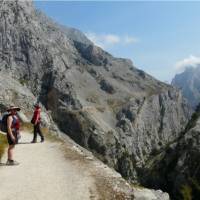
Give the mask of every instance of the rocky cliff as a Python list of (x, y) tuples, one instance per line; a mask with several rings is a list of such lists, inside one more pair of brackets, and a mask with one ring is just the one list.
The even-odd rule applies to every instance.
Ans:
[(155, 79), (141, 70), (135, 68), (130, 60), (114, 57), (100, 48), (96, 46), (83, 35), (80, 31), (70, 28), (66, 28), (54, 22), (39, 11), (35, 10), (32, 1), (10, 1), (0, 0), (0, 65), (1, 75), (6, 73), (12, 78), (19, 82), (31, 92), (44, 106), (47, 110), (51, 111), (51, 116), (60, 129), (81, 145), (93, 152), (96, 156), (115, 169), (128, 179), (136, 182), (140, 179), (138, 174), (145, 165), (149, 158), (156, 152), (165, 147), (177, 138), (183, 130), (191, 114), (190, 110), (179, 91), (171, 86), (161, 82)]
[(177, 88), (181, 89), (182, 92), (184, 97), (187, 99), (190, 105), (194, 110), (199, 103), (200, 101), (200, 67), (199, 65), (196, 67), (187, 67), (184, 72), (181, 73), (176, 75), (172, 81), (172, 85), (176, 86)]
[(177, 140), (168, 145), (167, 147), (156, 154), (151, 158), (150, 158), (145, 167), (141, 172), (143, 177), (142, 178), (143, 184), (149, 187), (157, 188), (161, 188), (166, 191), (171, 195), (172, 199), (180, 200), (185, 199), (199, 199), (200, 193), (200, 136), (199, 132), (200, 128), (200, 106), (198, 106), (195, 113), (193, 114), (191, 119), (187, 125), (185, 129)]

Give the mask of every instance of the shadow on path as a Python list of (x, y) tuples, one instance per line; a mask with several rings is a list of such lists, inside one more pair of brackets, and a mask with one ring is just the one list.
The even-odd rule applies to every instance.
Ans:
[(31, 142), (18, 142), (17, 146), (18, 145), (23, 144), (33, 144), (40, 143), (42, 142), (37, 142), (33, 143)]

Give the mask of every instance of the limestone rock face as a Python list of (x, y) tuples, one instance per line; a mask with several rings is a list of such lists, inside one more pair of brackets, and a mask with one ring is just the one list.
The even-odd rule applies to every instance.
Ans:
[(191, 119), (187, 125), (185, 129), (177, 140), (171, 143), (165, 148), (159, 152), (155, 153), (146, 163), (146, 166), (140, 171), (141, 179), (144, 185), (148, 187), (152, 187), (156, 189), (160, 188), (161, 189), (168, 192), (172, 199), (179, 200), (187, 198), (190, 199), (198, 199), (200, 194), (199, 185), (200, 187), (200, 130), (200, 106), (198, 106), (197, 111), (193, 114)]
[(191, 111), (178, 90), (170, 86), (155, 79), (141, 70), (135, 68), (130, 60), (120, 58), (116, 58), (95, 45), (90, 41), (78, 30), (69, 28), (65, 28), (57, 24), (40, 12), (35, 10), (31, 2), (10, 1), (0, 0), (0, 69), (2, 73), (7, 73), (11, 77), (20, 82), (32, 92), (35, 97), (41, 101), (61, 130), (67, 134), (78, 143), (90, 150), (99, 158), (118, 171), (125, 177), (131, 180), (138, 181), (138, 173), (146, 164), (149, 157), (176, 139), (184, 128), (190, 117)]
[[(21, 121), (26, 123), (30, 121), (33, 114), (34, 109), (34, 105), (37, 101), (37, 99), (33, 94), (26, 86), (21, 83), (20, 84), (20, 80), (16, 80), (10, 77), (9, 74), (0, 72), (0, 112), (3, 114), (9, 106), (14, 104), (14, 105), (18, 106), (22, 109), (21, 110), (18, 114)], [(43, 106), (42, 109), (42, 114), (41, 112), (42, 120), (42, 126), (44, 126), (48, 128), (53, 131), (58, 131), (57, 127), (53, 121), (51, 116), (50, 113), (49, 114)]]
[[(139, 101), (129, 101), (128, 104), (123, 107), (117, 115), (118, 121), (117, 125), (118, 129), (121, 134), (121, 145), (126, 147), (126, 152), (130, 157), (130, 161), (132, 156), (134, 159), (136, 167), (141, 167), (145, 166), (146, 161), (150, 155), (152, 155), (167, 145), (176, 138), (179, 137), (179, 134), (186, 123), (185, 118), (178, 118), (181, 116), (187, 116), (188, 111), (186, 104), (182, 102), (182, 97), (179, 91), (169, 90), (166, 92), (164, 92), (158, 95), (152, 95)], [(125, 176), (129, 177), (131, 172), (125, 167), (123, 170)], [(126, 164), (127, 160), (127, 155), (126, 158), (122, 163)], [(179, 102), (178, 104), (174, 102)]]
[(3, 111), (5, 111), (6, 108), (12, 104), (19, 106), (21, 109), (28, 112), (29, 110), (30, 112), (32, 111), (34, 102), (36, 102), (36, 98), (34, 96), (27, 87), (23, 86), (19, 81), (11, 78), (8, 74), (0, 72), (0, 102), (2, 110)]
[(200, 68), (199, 64), (196, 68), (192, 67), (188, 67), (185, 71), (181, 73), (176, 75), (172, 81), (172, 85), (176, 86), (176, 87), (181, 89), (182, 92), (184, 97), (186, 98), (193, 109), (197, 108), (196, 107), (200, 102)]
[(163, 191), (157, 190), (158, 191), (154, 190), (143, 189), (145, 188), (141, 189), (135, 189), (134, 192), (134, 199), (143, 200), (169, 200), (170, 198), (168, 194), (166, 193), (161, 192)]

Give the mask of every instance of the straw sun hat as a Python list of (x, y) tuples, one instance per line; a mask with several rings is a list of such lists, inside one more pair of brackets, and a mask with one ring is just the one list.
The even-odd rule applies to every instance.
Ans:
[(12, 110), (20, 111), (21, 109), (19, 107), (12, 105), (8, 107), (7, 110), (8, 112)]

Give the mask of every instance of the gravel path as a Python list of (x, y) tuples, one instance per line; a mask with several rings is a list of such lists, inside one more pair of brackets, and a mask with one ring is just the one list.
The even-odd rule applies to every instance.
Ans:
[[(98, 199), (93, 177), (88, 175), (87, 171), (83, 164), (75, 158), (73, 160), (71, 154), (68, 160), (66, 153), (63, 153), (62, 144), (61, 142), (46, 141), (43, 143), (30, 144), (32, 136), (26, 133), (23, 133), (22, 144), (16, 145), (15, 152), (15, 159), (21, 163), (17, 166), (0, 166), (0, 200), (9, 200), (13, 199), (18, 200), (45, 200), (43, 199), (52, 200), (79, 200)], [(6, 154), (1, 161), (6, 162)]]

